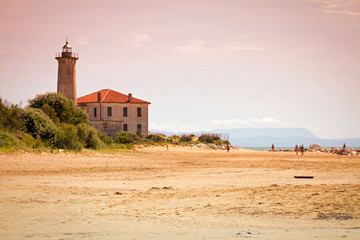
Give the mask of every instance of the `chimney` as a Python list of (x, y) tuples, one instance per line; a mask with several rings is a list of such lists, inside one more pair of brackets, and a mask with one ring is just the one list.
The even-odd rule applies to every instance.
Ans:
[(100, 102), (101, 102), (101, 92), (98, 92), (98, 94), (97, 99), (98, 97), (97, 101)]
[(130, 92), (128, 95), (128, 102), (132, 102), (132, 94)]

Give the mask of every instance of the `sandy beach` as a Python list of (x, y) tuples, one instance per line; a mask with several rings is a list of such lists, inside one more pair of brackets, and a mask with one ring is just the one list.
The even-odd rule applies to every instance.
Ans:
[[(196, 148), (172, 147), (167, 151), (164, 147), (151, 147), (115, 152), (84, 151), (80, 153), (0, 153), (0, 239), (248, 239), (360, 239), (360, 156), (340, 156), (323, 153), (306, 153), (304, 157), (285, 152), (264, 152), (241, 149), (228, 152), (221, 150), (204, 150)], [(313, 179), (297, 179), (293, 176), (313, 176)]]

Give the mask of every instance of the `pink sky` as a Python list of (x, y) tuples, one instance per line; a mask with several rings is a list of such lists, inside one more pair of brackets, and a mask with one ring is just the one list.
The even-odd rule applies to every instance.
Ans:
[(135, 97), (150, 101), (150, 127), (162, 130), (205, 130), (213, 128), (240, 127), (306, 127), (321, 137), (360, 137), (360, 115), (358, 106), (360, 101), (360, 0), (350, 0), (181, 0), (88, 1), (42, 0), (34, 1), (2, 0), (0, 11), (0, 96), (14, 103), (25, 102), (37, 94), (56, 90), (57, 64), (53, 54), (60, 51), (67, 36), (75, 52), (81, 54), (77, 66), (78, 97), (108, 87), (126, 94), (132, 92)]

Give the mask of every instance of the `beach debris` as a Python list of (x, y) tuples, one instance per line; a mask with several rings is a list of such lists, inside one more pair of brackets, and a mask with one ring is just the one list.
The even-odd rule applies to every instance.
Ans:
[[(294, 150), (290, 149), (275, 149), (274, 152), (294, 152)], [(267, 151), (272, 152), (272, 150), (270, 149)], [(307, 151), (306, 147), (305, 150), (306, 151)]]
[(169, 190), (173, 188), (170, 186), (171, 187), (165, 186), (161, 188), (157, 187), (152, 187), (148, 190), (161, 190), (159, 189), (165, 190)]
[(316, 218), (314, 219), (321, 220), (335, 219), (338, 220), (349, 220), (353, 219), (353, 217), (344, 213), (325, 213), (319, 212), (321, 213), (318, 213)]
[(255, 238), (259, 237), (260, 233), (259, 232), (246, 230), (247, 231), (242, 231), (235, 234), (237, 236), (235, 237), (246, 238)]
[(115, 192), (114, 195), (122, 195), (124, 193), (119, 192)]
[(313, 176), (294, 176), (294, 178), (305, 179), (313, 179)]

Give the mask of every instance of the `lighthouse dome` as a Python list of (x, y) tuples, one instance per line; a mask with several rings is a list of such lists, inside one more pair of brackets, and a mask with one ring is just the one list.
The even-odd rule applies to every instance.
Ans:
[(63, 52), (72, 52), (72, 48), (69, 44), (67, 40), (66, 43), (63, 47)]

